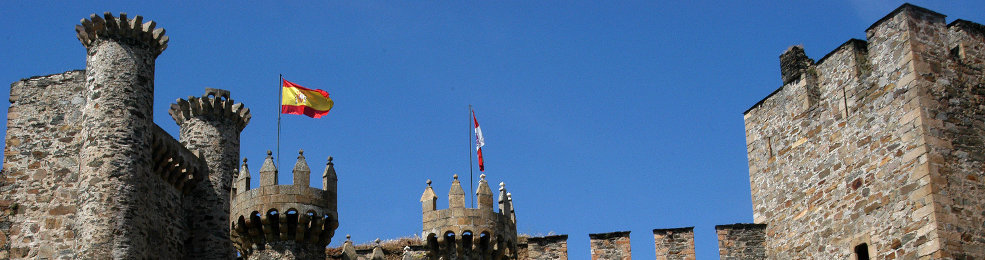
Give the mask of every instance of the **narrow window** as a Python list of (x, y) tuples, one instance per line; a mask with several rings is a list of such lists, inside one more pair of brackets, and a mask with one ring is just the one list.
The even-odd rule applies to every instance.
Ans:
[(766, 145), (768, 158), (772, 158), (773, 157), (772, 142), (771, 137), (766, 137)]
[(858, 245), (854, 247), (855, 255), (857, 260), (868, 260), (870, 259), (867, 245), (866, 243), (863, 243)]

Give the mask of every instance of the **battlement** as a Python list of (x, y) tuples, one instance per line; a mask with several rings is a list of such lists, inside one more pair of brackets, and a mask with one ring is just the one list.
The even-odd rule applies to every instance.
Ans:
[(78, 37), (80, 42), (88, 49), (97, 44), (100, 40), (109, 39), (121, 40), (127, 42), (143, 44), (152, 49), (155, 57), (168, 48), (169, 37), (164, 34), (164, 28), (155, 28), (158, 22), (150, 21), (144, 22), (144, 17), (139, 15), (131, 19), (127, 19), (127, 13), (120, 13), (120, 17), (115, 17), (109, 12), (104, 12), (102, 18), (95, 14), (89, 15), (89, 19), (82, 19), (81, 24), (75, 26), (76, 37)]
[(249, 108), (244, 107), (243, 103), (236, 103), (230, 97), (230, 91), (221, 89), (206, 88), (206, 92), (200, 97), (196, 97), (190, 96), (186, 99), (178, 99), (170, 106), (169, 113), (176, 123), (180, 125), (186, 121), (196, 117), (202, 117), (214, 119), (225, 118), (229, 120), (236, 125), (238, 130), (242, 131), (252, 118)]
[(294, 243), (313, 248), (321, 248), (324, 255), (324, 246), (330, 243), (336, 229), (339, 225), (337, 211), (336, 176), (331, 156), (323, 175), (326, 189), (310, 188), (307, 181), (310, 171), (301, 150), (293, 170), (295, 183), (290, 185), (277, 185), (277, 171), (271, 152), (267, 151), (267, 156), (260, 171), (260, 187), (251, 190), (249, 183), (249, 172), (245, 158), (242, 168), (235, 182), (232, 203), (232, 216), (233, 240), (238, 250), (246, 255), (265, 248), (282, 246), (286, 243)]
[(449, 208), (441, 210), (436, 209), (436, 202), (437, 198), (431, 186), (431, 180), (427, 181), (427, 186), (421, 199), (423, 215), (423, 230), (422, 235), (433, 255), (485, 256), (498, 258), (512, 256), (516, 253), (517, 240), (516, 221), (511, 195), (506, 189), (504, 183), (500, 183), (499, 212), (494, 211), (492, 194), (484, 175), (480, 175), (479, 187), (476, 192), (478, 208), (465, 208), (465, 194), (456, 174), (453, 181), (449, 192)]
[(89, 19), (83, 19), (80, 21), (81, 25), (76, 25), (77, 36), (81, 43), (88, 49), (94, 46), (101, 40), (109, 39), (145, 45), (153, 50), (155, 57), (165, 50), (169, 41), (169, 37), (165, 35), (165, 30), (162, 28), (155, 28), (157, 23), (153, 21), (143, 22), (143, 17), (139, 15), (135, 16), (134, 19), (127, 19), (127, 13), (120, 13), (119, 17), (115, 17), (109, 12), (105, 12), (102, 18), (95, 14), (91, 14)]

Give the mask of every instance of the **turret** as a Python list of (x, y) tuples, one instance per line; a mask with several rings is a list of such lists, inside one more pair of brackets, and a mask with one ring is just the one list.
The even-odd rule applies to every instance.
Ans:
[(186, 243), (187, 258), (200, 259), (229, 259), (234, 257), (234, 249), (229, 241), (230, 192), (233, 184), (233, 176), (237, 173), (240, 145), (240, 133), (252, 118), (249, 109), (231, 99), (229, 90), (207, 88), (201, 97), (190, 96), (186, 99), (177, 99), (170, 107), (169, 113), (180, 129), (180, 143), (190, 150), (200, 151), (208, 166), (208, 178), (194, 186), (189, 194), (183, 200), (189, 231), (190, 243)]
[(485, 173), (480, 175), (479, 187), (476, 192), (477, 199), (478, 203), (478, 208), (482, 209), (486, 209), (493, 210), (493, 194), (485, 178)]
[[(117, 17), (107, 11), (103, 16), (92, 15), (75, 26), (78, 38), (87, 51), (82, 116), (80, 139), (85, 140), (79, 155), (79, 183), (83, 183), (78, 194), (80, 207), (75, 223), (81, 223), (75, 231), (76, 258), (90, 259), (129, 258), (147, 258), (182, 255), (185, 236), (183, 222), (172, 218), (185, 215), (179, 201), (186, 185), (201, 179), (197, 156), (177, 144), (153, 123), (153, 106), (155, 59), (167, 46), (169, 40), (162, 28), (157, 28), (154, 21), (144, 22), (140, 15), (130, 19), (125, 12)], [(170, 219), (175, 226), (171, 228), (161, 228), (152, 221)]]
[[(245, 189), (238, 188), (232, 202), (232, 239), (236, 248), (245, 259), (265, 259), (274, 254), (284, 254), (288, 252), (299, 259), (325, 259), (325, 246), (329, 244), (339, 224), (336, 208), (337, 195), (334, 191), (309, 187), (306, 179), (310, 178), (310, 170), (302, 151), (299, 151), (298, 159), (293, 169), (295, 183), (288, 185), (278, 185), (276, 179), (278, 170), (274, 164), (272, 155), (269, 150), (260, 171), (260, 187), (252, 190), (249, 186), (249, 181), (243, 179), (246, 172), (245, 162), (238, 183), (245, 183)], [(334, 176), (334, 169), (325, 169)], [(330, 162), (327, 167), (333, 167)]]
[(457, 174), (453, 176), (453, 181), (449, 193), (449, 208), (465, 208), (465, 193), (458, 179), (458, 175)]
[[(338, 188), (337, 186), (338, 180), (336, 172), (334, 168), (333, 157), (329, 156), (327, 160), (325, 171), (322, 175), (323, 185), (323, 189), (329, 194), (338, 194)], [(329, 210), (337, 211), (337, 196), (332, 196), (329, 201), (333, 207)]]
[(453, 180), (449, 193), (449, 209), (436, 210), (435, 205), (437, 198), (431, 186), (430, 180), (421, 198), (423, 217), (423, 230), (422, 235), (429, 251), (427, 255), (429, 259), (464, 259), (516, 259), (516, 223), (509, 196), (505, 191), (505, 187), (501, 187), (500, 211), (496, 212), (493, 207), (492, 193), (483, 173), (480, 177), (479, 187), (476, 192), (477, 199), (479, 203), (477, 208), (468, 208), (464, 206), (465, 197), (457, 175), (453, 175)]
[(438, 198), (434, 192), (431, 186), (432, 181), (430, 179), (426, 181), (427, 186), (420, 200), (422, 204), (422, 211), (425, 213), (436, 210), (436, 202)]

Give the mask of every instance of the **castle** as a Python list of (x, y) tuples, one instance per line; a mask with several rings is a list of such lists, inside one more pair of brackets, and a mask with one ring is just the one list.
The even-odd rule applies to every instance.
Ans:
[[(250, 172), (245, 158), (240, 165), (239, 134), (252, 118), (248, 108), (232, 100), (228, 91), (208, 88), (202, 96), (176, 100), (169, 112), (181, 130), (177, 140), (152, 122), (155, 59), (167, 47), (168, 35), (152, 21), (107, 13), (85, 19), (76, 28), (78, 38), (87, 49), (86, 70), (23, 79), (11, 85), (4, 164), (0, 187), (0, 258), (95, 259), (122, 258), (244, 259), (567, 259), (567, 236), (518, 237), (511, 195), (501, 183), (497, 205), (484, 176), (475, 192), (477, 208), (465, 208), (465, 193), (455, 175), (448, 195), (449, 209), (436, 209), (437, 198), (429, 180), (422, 196), (422, 233), (419, 241), (404, 241), (390, 249), (381, 244), (356, 246), (348, 239), (341, 248), (325, 250), (339, 226), (335, 164), (329, 157), (322, 175), (323, 189), (309, 187), (310, 170), (303, 152), (299, 151), (291, 185), (277, 185), (278, 170), (269, 151), (259, 171), (260, 187), (250, 187)], [(985, 26), (960, 19), (946, 25), (944, 15), (906, 3), (866, 29), (867, 40), (851, 39), (817, 61), (808, 58), (801, 46), (793, 46), (780, 55), (782, 86), (744, 112), (754, 224), (716, 225), (721, 259), (985, 259)], [(657, 259), (695, 259), (693, 227), (653, 229)], [(629, 232), (589, 234), (592, 259), (630, 259)]]

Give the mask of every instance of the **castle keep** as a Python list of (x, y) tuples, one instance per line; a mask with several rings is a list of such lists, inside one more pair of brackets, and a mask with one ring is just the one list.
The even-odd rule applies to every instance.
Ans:
[(772, 259), (848, 259), (869, 257), (880, 259), (985, 259), (985, 188), (985, 106), (985, 79), (982, 72), (985, 56), (985, 26), (960, 19), (946, 25), (944, 15), (907, 3), (866, 29), (867, 41), (851, 39), (816, 62), (808, 58), (800, 46), (792, 47), (780, 56), (783, 86), (744, 113), (755, 223), (765, 224), (766, 257)]
[[(76, 27), (77, 37), (87, 49), (86, 69), (24, 79), (11, 84), (3, 171), (0, 175), (0, 258), (63, 259), (448, 259), (567, 259), (567, 235), (532, 237), (518, 235), (512, 196), (500, 182), (497, 201), (483, 174), (475, 191), (476, 208), (465, 207), (466, 195), (456, 174), (448, 191), (449, 209), (437, 209), (438, 198), (429, 179), (422, 195), (422, 230), (420, 238), (355, 246), (347, 235), (342, 247), (326, 249), (338, 227), (338, 177), (330, 156), (321, 175), (323, 189), (309, 187), (311, 170), (302, 150), (298, 152), (291, 185), (278, 184), (279, 171), (269, 150), (259, 170), (259, 187), (251, 187), (248, 160), (240, 158), (240, 133), (252, 119), (249, 109), (231, 99), (229, 91), (207, 88), (202, 96), (175, 100), (168, 112), (180, 129), (179, 139), (171, 136), (152, 121), (155, 60), (167, 47), (168, 35), (152, 21), (107, 13), (82, 20)], [(744, 112), (754, 222), (715, 226), (721, 259), (985, 259), (985, 31), (985, 26), (960, 19), (947, 24), (942, 14), (906, 3), (866, 29), (866, 40), (852, 39), (816, 61), (807, 56), (802, 46), (792, 46), (779, 56), (782, 86)], [(695, 259), (694, 227), (653, 229), (656, 259)], [(631, 259), (630, 231), (588, 234), (591, 252), (578, 252), (596, 259)]]

